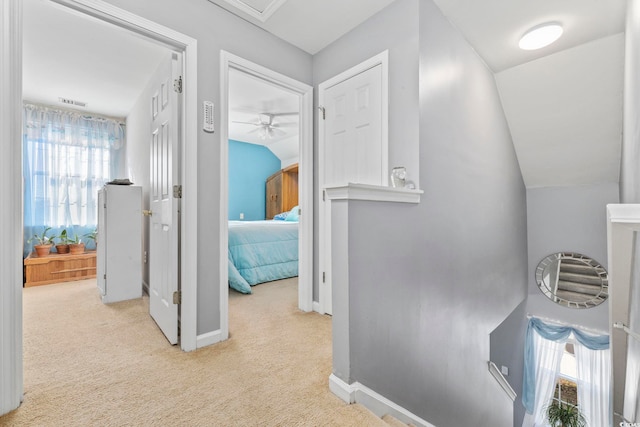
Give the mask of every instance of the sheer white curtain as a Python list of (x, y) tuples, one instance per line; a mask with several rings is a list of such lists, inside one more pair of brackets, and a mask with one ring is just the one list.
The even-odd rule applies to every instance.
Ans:
[(545, 407), (551, 400), (558, 376), (562, 356), (566, 342), (566, 338), (556, 341), (547, 340), (541, 336), (534, 329), (533, 337), (535, 372), (535, 400), (532, 414), (526, 413), (522, 425), (524, 427), (547, 427), (550, 425), (546, 422), (545, 411)]
[(45, 227), (52, 227), (50, 236), (58, 234), (62, 229), (68, 228), (68, 233), (71, 237), (84, 235), (95, 228), (97, 220), (97, 191), (117, 173), (123, 161), (125, 138), (124, 124), (115, 120), (36, 105), (26, 104), (23, 108), (24, 229), (25, 233), (24, 256), (28, 255), (32, 248), (28, 240), (33, 234), (42, 232)]
[(610, 397), (609, 386), (610, 388), (610, 375), (611, 361), (609, 349), (599, 350), (591, 350), (577, 340), (575, 341), (575, 352), (577, 368), (577, 381), (578, 403), (581, 411), (585, 417), (589, 426), (611, 426), (612, 420), (611, 416)]

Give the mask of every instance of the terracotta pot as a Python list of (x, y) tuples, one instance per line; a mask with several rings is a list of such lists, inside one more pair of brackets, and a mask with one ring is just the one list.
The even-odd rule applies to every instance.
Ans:
[(69, 245), (70, 253), (73, 254), (81, 254), (85, 252), (85, 247), (84, 243), (78, 243), (76, 244), (71, 244)]
[(34, 245), (34, 248), (38, 257), (44, 257), (48, 256), (51, 250), (52, 246), (51, 244), (47, 245)]
[(68, 254), (70, 250), (69, 245), (67, 244), (57, 244), (59, 245), (54, 245), (56, 246), (56, 250), (58, 254)]

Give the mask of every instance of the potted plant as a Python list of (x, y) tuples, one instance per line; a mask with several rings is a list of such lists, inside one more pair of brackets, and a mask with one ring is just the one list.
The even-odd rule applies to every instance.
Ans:
[(81, 240), (78, 235), (74, 235), (74, 238), (70, 239), (69, 241), (69, 245), (70, 253), (73, 254), (81, 254), (85, 252), (85, 246), (83, 242), (81, 242)]
[(568, 403), (563, 403), (552, 399), (552, 402), (546, 407), (545, 412), (548, 423), (553, 427), (584, 427), (587, 425), (586, 420), (577, 406), (572, 405)]
[(94, 230), (84, 235), (84, 237), (89, 238), (87, 239), (93, 240), (94, 244), (97, 245), (97, 229), (94, 229)]
[(38, 243), (34, 245), (34, 248), (38, 257), (43, 257), (49, 255), (51, 248), (53, 244), (52, 237), (46, 236), (51, 227), (45, 227), (41, 234), (35, 234), (27, 241), (30, 243), (35, 240)]
[(69, 245), (69, 240), (68, 236), (67, 231), (66, 229), (63, 229), (59, 235), (57, 237), (59, 242), (55, 245), (57, 253), (62, 254), (67, 254), (70, 252)]

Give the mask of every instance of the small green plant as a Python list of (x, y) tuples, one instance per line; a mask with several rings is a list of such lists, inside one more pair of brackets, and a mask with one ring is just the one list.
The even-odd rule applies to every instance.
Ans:
[(86, 237), (89, 239), (94, 241), (94, 243), (97, 243), (97, 229), (95, 229), (90, 232), (84, 235), (84, 237)]
[(69, 244), (70, 240), (66, 229), (63, 229), (59, 235), (57, 237), (59, 241), (59, 244), (64, 245)]
[(51, 229), (51, 227), (45, 227), (42, 233), (40, 234), (34, 234), (28, 241), (28, 243), (31, 243), (32, 241), (36, 241), (38, 245), (49, 245), (53, 244), (53, 237), (47, 236), (47, 234)]
[(586, 427), (586, 420), (577, 406), (552, 400), (552, 401), (545, 409), (547, 420), (552, 427)]
[(77, 244), (81, 243), (81, 237), (76, 234), (75, 233), (73, 238), (69, 238), (68, 241), (69, 244)]

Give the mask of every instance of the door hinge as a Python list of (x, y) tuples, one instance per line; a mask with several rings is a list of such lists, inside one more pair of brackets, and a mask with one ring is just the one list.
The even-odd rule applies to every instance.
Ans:
[(173, 304), (181, 304), (181, 291), (174, 291), (173, 296)]
[(174, 91), (180, 94), (183, 92), (183, 83), (182, 76), (180, 76), (176, 79), (174, 79)]
[(173, 197), (176, 198), (182, 198), (182, 186), (180, 185), (174, 185), (173, 188)]
[(106, 282), (107, 277), (106, 272), (103, 276), (103, 278)]
[(325, 272), (323, 272), (322, 275), (322, 282), (325, 283)]
[(321, 106), (318, 107), (318, 108), (322, 114), (322, 119), (325, 120), (326, 120), (326, 112), (325, 107)]

